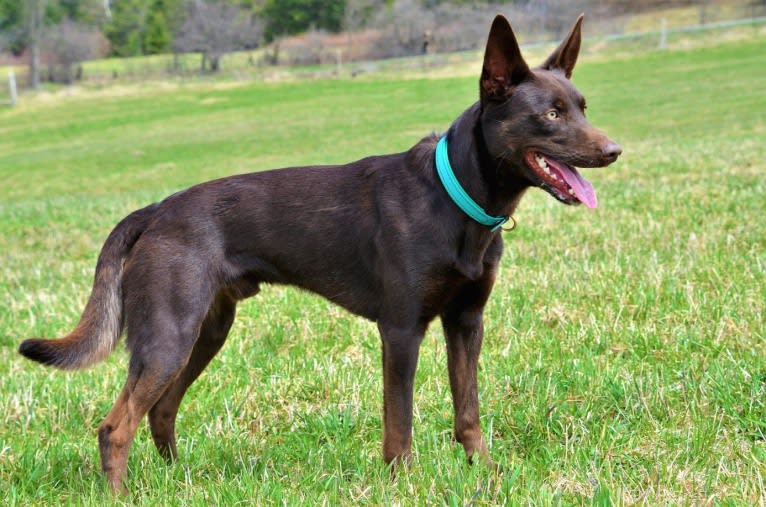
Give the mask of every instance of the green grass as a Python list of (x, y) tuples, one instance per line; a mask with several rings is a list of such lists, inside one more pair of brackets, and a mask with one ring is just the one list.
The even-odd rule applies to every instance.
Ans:
[[(499, 504), (756, 504), (766, 502), (766, 352), (764, 348), (766, 285), (766, 71), (761, 38), (698, 49), (581, 62), (574, 79), (588, 98), (590, 119), (624, 145), (624, 158), (610, 169), (586, 171), (599, 194), (599, 210), (564, 207), (539, 190), (530, 192), (517, 211), (518, 230), (506, 234), (506, 252), (488, 312), (480, 373), (481, 421), (500, 471), (468, 466), (451, 437), (451, 408), (442, 336), (435, 324), (424, 342), (415, 386), (414, 465), (392, 481), (380, 458), (382, 384), (378, 338), (374, 326), (306, 293), (274, 286), (242, 305), (227, 345), (187, 395), (178, 422), (180, 461), (167, 467), (157, 455), (145, 424), (138, 432), (129, 462), (131, 496), (116, 502), (158, 505), (280, 504), (492, 505)], [(343, 162), (369, 154), (403, 150), (433, 130), (443, 130), (476, 96), (477, 78), (389, 78), (385, 80), (321, 80), (283, 84), (197, 84), (116, 88), (22, 101), (18, 108), (0, 111), (0, 450), (0, 487), (6, 505), (113, 503), (100, 476), (95, 432), (124, 382), (127, 357), (122, 348), (102, 364), (78, 373), (59, 373), (22, 360), (15, 350), (25, 336), (59, 336), (74, 326), (86, 299), (99, 246), (117, 220), (132, 210), (196, 182), (233, 173), (297, 164)]]

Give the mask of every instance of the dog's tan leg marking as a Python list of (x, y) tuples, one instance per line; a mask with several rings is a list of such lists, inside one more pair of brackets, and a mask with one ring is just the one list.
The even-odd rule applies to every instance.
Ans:
[(123, 483), (126, 477), (128, 452), (138, 426), (144, 416), (159, 396), (156, 376), (139, 373), (138, 375), (130, 375), (124, 388), (110, 412), (99, 427), (99, 444), (102, 464), (102, 468), (112, 489), (117, 492), (126, 492), (125, 487)]
[(178, 376), (186, 363), (186, 358), (176, 360), (166, 359), (166, 362), (159, 361), (151, 366), (132, 362), (126, 384), (112, 409), (99, 428), (99, 444), (103, 470), (112, 489), (116, 492), (126, 492), (124, 481), (126, 477), (128, 452), (138, 426), (143, 418), (167, 388)]

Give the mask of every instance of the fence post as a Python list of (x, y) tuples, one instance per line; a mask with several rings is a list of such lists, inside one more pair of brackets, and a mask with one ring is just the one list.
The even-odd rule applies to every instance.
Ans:
[(661, 19), (660, 38), (659, 45), (659, 49), (662, 50), (666, 49), (667, 45), (667, 21), (666, 17)]
[(8, 75), (8, 79), (10, 95), (10, 105), (12, 106), (16, 104), (17, 100), (17, 92), (15, 74), (13, 71), (9, 71)]

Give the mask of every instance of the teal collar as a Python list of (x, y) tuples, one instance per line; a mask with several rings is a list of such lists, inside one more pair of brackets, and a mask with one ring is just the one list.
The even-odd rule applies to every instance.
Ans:
[(435, 157), (437, 172), (442, 183), (448, 194), (457, 206), (472, 219), (485, 226), (490, 227), (493, 233), (509, 220), (509, 216), (493, 216), (488, 214), (471, 198), (460, 184), (455, 175), (450, 164), (448, 155), (446, 134), (439, 141), (436, 148)]

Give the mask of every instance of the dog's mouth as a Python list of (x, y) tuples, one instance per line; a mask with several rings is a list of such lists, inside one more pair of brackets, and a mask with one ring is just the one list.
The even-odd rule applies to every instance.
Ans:
[(598, 204), (594, 188), (574, 167), (556, 160), (549, 156), (531, 149), (526, 156), (526, 161), (528, 165), (539, 179), (539, 186), (565, 204), (584, 204), (590, 208), (596, 208)]

